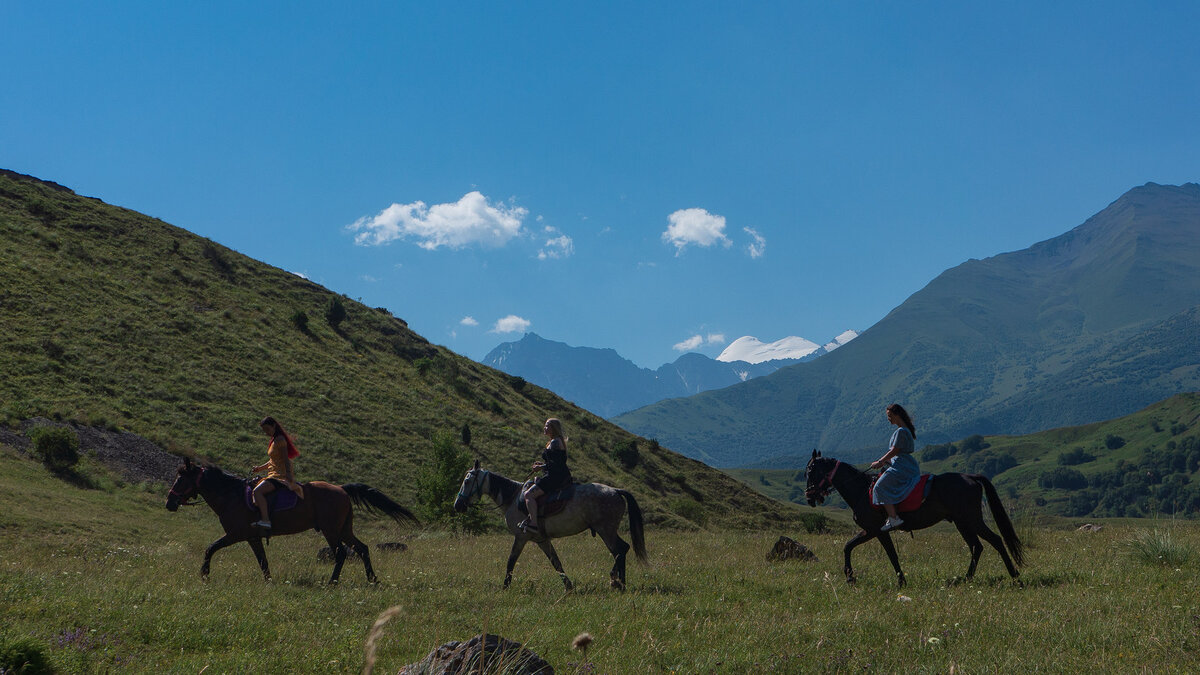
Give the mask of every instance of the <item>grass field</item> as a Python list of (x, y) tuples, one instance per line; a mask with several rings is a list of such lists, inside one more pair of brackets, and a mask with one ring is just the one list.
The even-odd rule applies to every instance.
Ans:
[[(204, 547), (221, 533), (215, 517), (203, 506), (171, 514), (164, 510), (165, 490), (141, 488), (80, 489), (51, 477), (41, 465), (0, 446), (0, 641), (31, 637), (44, 646), (54, 666), (65, 672), (356, 672), (362, 669), (364, 641), (378, 614), (395, 605), (403, 608), (380, 640), (376, 672), (394, 672), (445, 641), (465, 639), (484, 630), (526, 643), (561, 672), (647, 673), (883, 671), (936, 672), (1196, 671), (1200, 666), (1200, 609), (1194, 551), (1200, 550), (1200, 530), (1192, 523), (1133, 521), (1109, 523), (1098, 533), (1075, 532), (1073, 523), (1033, 524), (1027, 516), (1017, 526), (1029, 548), (1024, 589), (1011, 585), (995, 552), (985, 551), (974, 583), (947, 585), (967, 564), (967, 548), (950, 528), (896, 538), (909, 583), (900, 596), (882, 549), (871, 543), (856, 550), (857, 587), (841, 580), (841, 548), (850, 531), (811, 536), (800, 532), (647, 532), (650, 565), (629, 565), (630, 590), (622, 594), (606, 587), (610, 559), (599, 541), (583, 536), (559, 542), (559, 553), (578, 588), (568, 594), (538, 549), (528, 548), (509, 590), (499, 588), (510, 539), (505, 536), (462, 537), (402, 530), (378, 520), (358, 520), (362, 538), (371, 543), (404, 539), (408, 551), (373, 555), (381, 584), (368, 586), (359, 563), (349, 560), (339, 587), (325, 587), (330, 568), (316, 560), (317, 534), (276, 538), (267, 549), (276, 581), (264, 584), (249, 548), (242, 545), (217, 553), (208, 583), (197, 576)], [(764, 556), (781, 533), (800, 540), (818, 554), (819, 563), (768, 563)], [(1193, 557), (1166, 565), (1140, 558), (1131, 542), (1152, 532)], [(584, 630), (595, 636), (584, 667), (570, 640)]]

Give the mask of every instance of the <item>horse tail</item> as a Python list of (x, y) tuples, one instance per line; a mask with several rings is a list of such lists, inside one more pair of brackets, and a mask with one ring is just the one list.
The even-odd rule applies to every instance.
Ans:
[(637, 502), (632, 494), (624, 490), (616, 490), (626, 501), (630, 526), (630, 530), (634, 551), (638, 559), (643, 562), (648, 561), (644, 538), (644, 525), (642, 512)]
[(1011, 554), (1016, 565), (1021, 567), (1024, 563), (1023, 554), (1023, 546), (1018, 537), (1012, 523), (1003, 506), (999, 496), (994, 486), (986, 476), (978, 475), (974, 477), (983, 485), (991, 512), (1003, 539)]
[(355, 505), (365, 508), (369, 512), (381, 512), (401, 525), (405, 520), (415, 524), (419, 522), (415, 515), (406, 508), (395, 502), (376, 488), (360, 483), (349, 483), (341, 486)]

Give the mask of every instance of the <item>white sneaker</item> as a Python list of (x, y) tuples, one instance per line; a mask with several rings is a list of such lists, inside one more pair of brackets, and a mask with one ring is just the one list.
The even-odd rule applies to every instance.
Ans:
[(888, 532), (903, 525), (903, 520), (898, 517), (889, 517), (881, 528), (881, 532)]
[(269, 521), (261, 520), (252, 524), (253, 528), (254, 527), (265, 529), (271, 529), (272, 525)]

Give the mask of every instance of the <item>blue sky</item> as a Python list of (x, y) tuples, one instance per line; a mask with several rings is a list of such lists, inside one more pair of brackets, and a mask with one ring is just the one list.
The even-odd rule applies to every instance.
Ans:
[(574, 345), (610, 347), (647, 368), (676, 359), (685, 343), (712, 357), (743, 334), (770, 341), (794, 334), (822, 343), (849, 328), (863, 331), (949, 266), (1033, 245), (1074, 227), (1137, 184), (1200, 181), (1200, 4), (1187, 2), (1135, 3), (786, 2), (782, 3), (366, 3), (346, 11), (322, 2), (0, 3), (0, 54), (6, 69), (0, 96), (0, 166), (62, 183), (83, 194), (150, 214), (377, 307), (386, 307), (432, 341), (476, 359), (527, 330)]

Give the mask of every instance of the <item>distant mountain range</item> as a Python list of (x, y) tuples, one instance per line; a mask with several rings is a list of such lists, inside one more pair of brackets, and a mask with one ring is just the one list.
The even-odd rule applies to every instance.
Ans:
[(584, 408), (608, 418), (667, 398), (683, 397), (728, 386), (771, 373), (782, 367), (814, 359), (852, 340), (858, 333), (846, 331), (822, 347), (802, 338), (791, 337), (772, 343), (764, 343), (752, 337), (739, 338), (715, 360), (698, 353), (689, 353), (655, 370), (640, 367), (611, 349), (573, 346), (545, 339), (533, 333), (527, 333), (521, 340), (501, 344), (484, 357), (482, 363), (546, 388)]
[(890, 401), (902, 402), (915, 416), (919, 444), (944, 442), (974, 434), (1020, 434), (1120, 417), (1177, 393), (1200, 390), (1200, 185), (1165, 186), (1151, 183), (1131, 190), (1075, 229), (1024, 250), (966, 262), (944, 272), (845, 347), (823, 358), (783, 368), (765, 377), (683, 399), (663, 401), (613, 418), (622, 427), (716, 466), (743, 466), (782, 456), (803, 457), (815, 448), (853, 460), (881, 454), (890, 429), (882, 411)]

